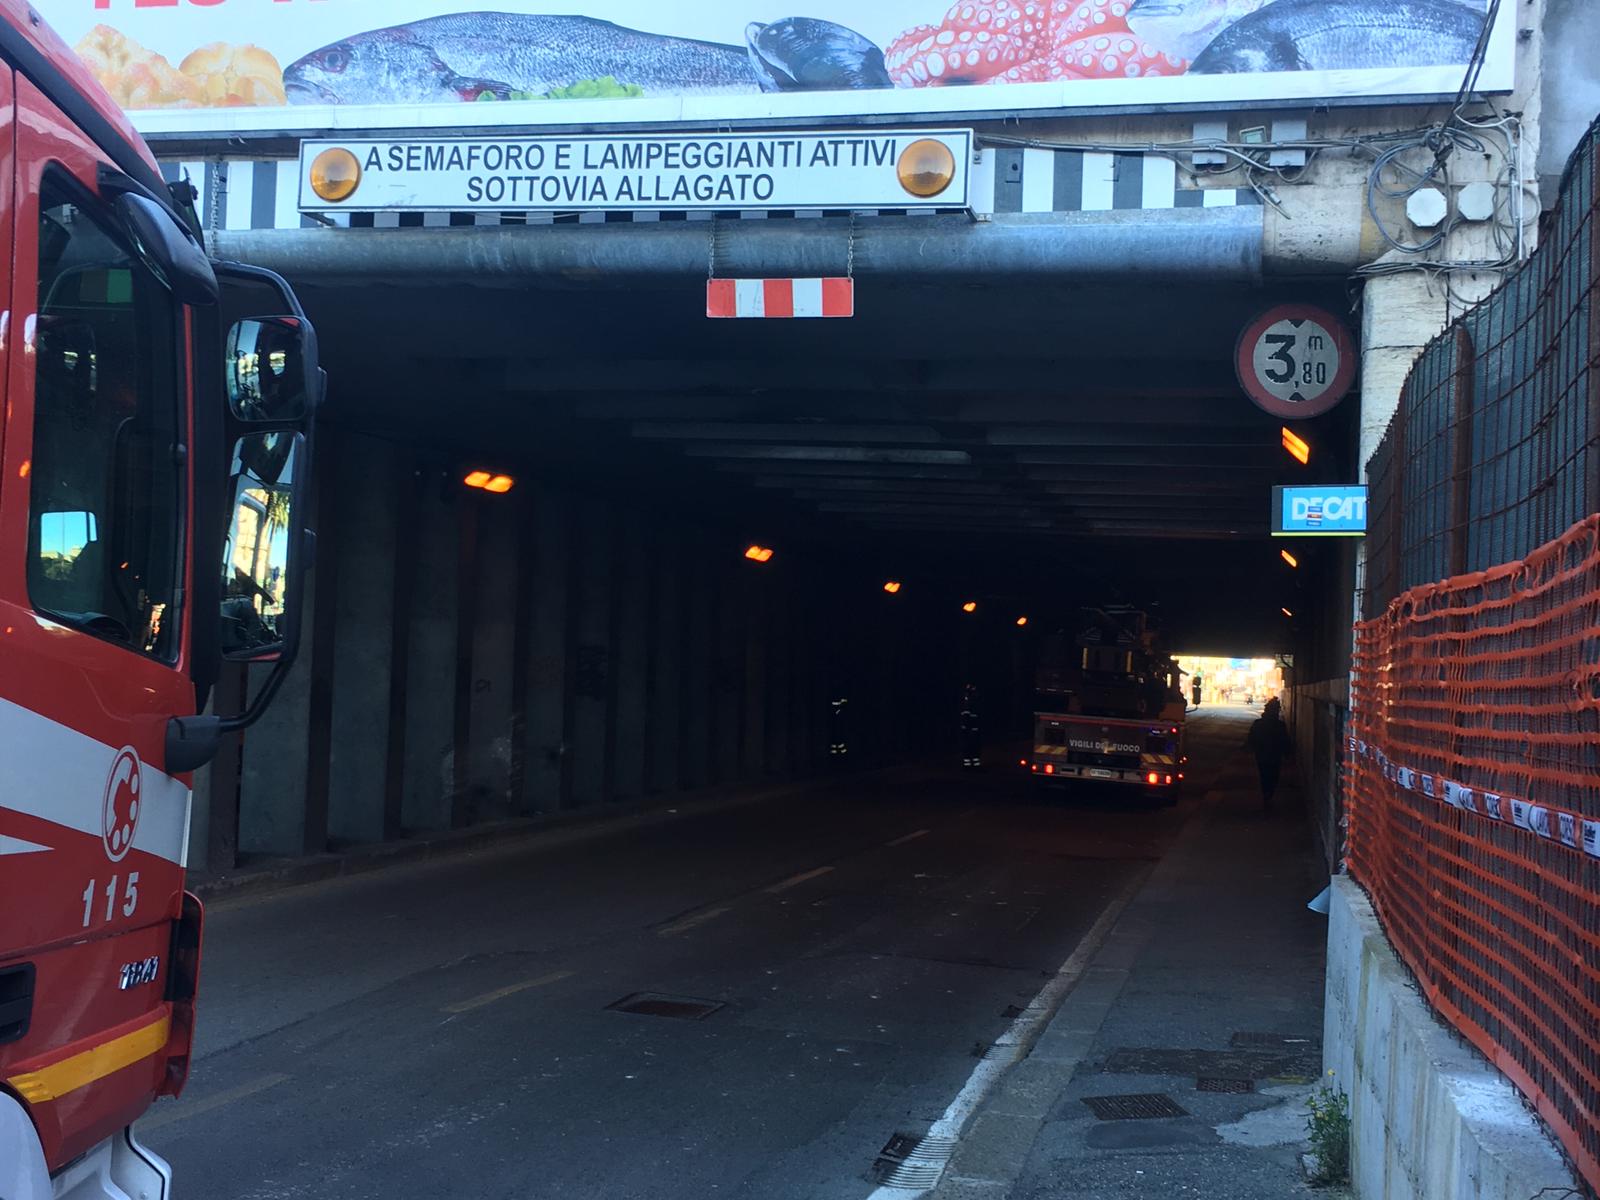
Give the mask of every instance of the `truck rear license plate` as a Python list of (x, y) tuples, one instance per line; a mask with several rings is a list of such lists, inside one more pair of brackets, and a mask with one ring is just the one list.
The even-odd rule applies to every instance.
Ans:
[(1093, 768), (1088, 771), (1088, 775), (1093, 778), (1102, 779), (1112, 779), (1114, 776), (1112, 771), (1104, 769)]

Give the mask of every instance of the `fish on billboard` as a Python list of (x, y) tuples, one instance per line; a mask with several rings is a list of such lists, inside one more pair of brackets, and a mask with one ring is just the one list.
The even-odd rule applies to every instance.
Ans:
[[(772, 8), (772, 0), (690, 0), (669, 6), (629, 0), (501, 0), (492, 11), (467, 0), (384, 0), (381, 19), (372, 0), (285, 0), (266, 6), (244, 0), (172, 0), (155, 6), (131, 0), (38, 0), (38, 5), (118, 101), (131, 111), (244, 110), (303, 107), (384, 108), (500, 101), (562, 101), (504, 115), (521, 123), (640, 118), (749, 117), (1039, 110), (1149, 103), (1424, 96), (1453, 93), (1483, 34), (1488, 0), (956, 0), (887, 0), (865, 6), (840, 0), (781, 0), (801, 11)], [(1482, 87), (1510, 87), (1510, 27), (1502, 20)], [(272, 128), (272, 119), (241, 119), (239, 127)], [(472, 124), (500, 123), (485, 110)]]

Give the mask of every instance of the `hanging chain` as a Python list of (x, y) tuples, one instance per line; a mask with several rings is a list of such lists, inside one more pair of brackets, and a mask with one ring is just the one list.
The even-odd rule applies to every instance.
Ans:
[(853, 280), (854, 263), (855, 259), (856, 227), (856, 211), (852, 209), (849, 216), (849, 227), (847, 249), (847, 278)]
[(715, 278), (715, 273), (717, 249), (717, 222), (714, 216), (708, 224), (708, 281)]

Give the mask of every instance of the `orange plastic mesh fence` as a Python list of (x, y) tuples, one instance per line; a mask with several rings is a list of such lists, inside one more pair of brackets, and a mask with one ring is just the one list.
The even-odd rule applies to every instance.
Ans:
[(1417, 587), (1398, 596), (1383, 614), (1358, 625), (1348, 757), (1350, 787), (1347, 861), (1351, 873), (1369, 892), (1390, 940), (1415, 974), (1433, 1005), (1519, 1087), (1558, 1136), (1589, 1186), (1600, 1191), (1600, 516), (1593, 516), (1518, 562)]

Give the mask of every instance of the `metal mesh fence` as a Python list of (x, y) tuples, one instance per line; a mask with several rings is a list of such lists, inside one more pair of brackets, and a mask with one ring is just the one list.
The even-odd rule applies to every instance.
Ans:
[(1563, 1143), (1588, 1186), (1600, 1192), (1600, 514), (1600, 315), (1594, 307), (1600, 268), (1595, 232), (1598, 122), (1575, 155), (1540, 250), (1496, 292), (1427, 347), (1408, 380), (1393, 422), (1369, 464), (1371, 494), (1364, 615), (1357, 629), (1347, 759), (1349, 872), (1367, 889), (1391, 940), (1436, 1008), (1524, 1092)]
[(1594, 308), (1600, 265), (1596, 238), (1597, 129), (1591, 129), (1569, 166), (1563, 189), (1538, 251), (1494, 293), (1428, 346), (1415, 365), (1387, 434), (1369, 465), (1371, 530), (1363, 614), (1372, 619), (1406, 588), (1522, 557), (1600, 507), (1600, 386), (1594, 375), (1600, 355), (1600, 317)]

